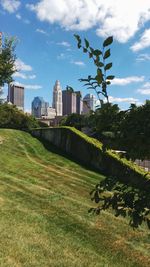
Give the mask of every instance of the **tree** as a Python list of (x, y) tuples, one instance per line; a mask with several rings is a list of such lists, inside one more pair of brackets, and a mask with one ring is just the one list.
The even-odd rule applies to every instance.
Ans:
[(95, 115), (96, 113), (96, 120), (97, 132), (100, 133), (107, 132), (111, 132), (116, 133), (118, 129), (117, 128), (117, 121), (119, 110), (119, 108), (117, 104), (107, 103), (103, 103), (101, 107), (102, 108), (97, 109)]
[(15, 52), (16, 42), (14, 38), (8, 38), (6, 37), (2, 46), (2, 50), (0, 54), (0, 87), (4, 86), (5, 83), (9, 84), (9, 83), (13, 81), (12, 75), (16, 72), (15, 63), (16, 57)]
[(61, 124), (63, 126), (69, 126), (77, 128), (78, 130), (82, 130), (80, 129), (85, 126), (85, 116), (80, 114), (73, 113), (67, 116), (67, 117), (62, 119)]
[(97, 76), (93, 77), (90, 75), (85, 79), (80, 79), (81, 82), (85, 82), (84, 86), (87, 86), (87, 89), (91, 89), (95, 91), (100, 102), (100, 104), (103, 102), (101, 98), (101, 95), (105, 97), (108, 103), (109, 101), (107, 89), (107, 86), (111, 84), (111, 80), (113, 80), (115, 76), (113, 75), (107, 75), (107, 71), (111, 69), (112, 65), (112, 62), (109, 63), (105, 61), (110, 57), (111, 53), (110, 52), (110, 48), (106, 50), (107, 47), (112, 44), (113, 40), (113, 36), (108, 37), (103, 43), (103, 45), (102, 50), (92, 48), (89, 43), (88, 39), (84, 39), (85, 46), (84, 44), (83, 46), (80, 36), (75, 34), (76, 35), (74, 35), (78, 43), (78, 45), (77, 43), (79, 49), (82, 48), (84, 53), (88, 53), (89, 58), (93, 59), (94, 64), (96, 67), (96, 75)]
[(143, 105), (138, 107), (135, 105), (131, 105), (130, 109), (126, 112), (125, 119), (122, 121), (121, 126), (121, 142), (127, 152), (129, 157), (133, 159), (141, 159), (150, 158), (150, 137), (149, 139), (150, 133), (150, 101), (145, 101), (147, 102)]
[(38, 122), (33, 116), (25, 114), (21, 111), (18, 110), (15, 105), (11, 105), (6, 103), (0, 105), (0, 128), (8, 128), (24, 130), (29, 130), (33, 128), (37, 128), (41, 126), (39, 124)]

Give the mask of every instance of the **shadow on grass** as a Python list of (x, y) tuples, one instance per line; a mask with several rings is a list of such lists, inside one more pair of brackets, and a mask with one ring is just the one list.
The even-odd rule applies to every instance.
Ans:
[(101, 172), (97, 169), (93, 167), (88, 164), (82, 162), (76, 158), (74, 156), (70, 155), (62, 150), (51, 143), (41, 138), (36, 137), (36, 139), (38, 139), (43, 145), (45, 149), (49, 151), (65, 158), (69, 160), (74, 162), (87, 170), (97, 172), (97, 173), (105, 176), (106, 178), (106, 174), (102, 172), (100, 173)]
[[(142, 223), (146, 223), (150, 230), (150, 194), (147, 192), (134, 187), (132, 187), (128, 184), (124, 184), (120, 182), (117, 178), (113, 177), (106, 177), (105, 173), (100, 173), (105, 176), (106, 178), (101, 181), (95, 187), (90, 193), (91, 197), (91, 200), (98, 204), (97, 208), (92, 208), (88, 211), (96, 214), (100, 214), (102, 210), (113, 210), (116, 217), (121, 216), (130, 218), (129, 224), (134, 228), (139, 227)], [(47, 150), (70, 160), (91, 171), (98, 172), (100, 171), (88, 165), (84, 164), (71, 155), (69, 155), (49, 142), (39, 138), (38, 139), (44, 146)]]

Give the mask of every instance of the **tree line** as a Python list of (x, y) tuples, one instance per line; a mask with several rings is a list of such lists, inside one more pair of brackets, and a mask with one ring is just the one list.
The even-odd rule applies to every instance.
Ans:
[(149, 159), (150, 157), (150, 102), (148, 99), (142, 106), (136, 106), (135, 104), (131, 104), (130, 108), (127, 110), (120, 110), (117, 104), (107, 103), (103, 103), (100, 108), (96, 109), (97, 110), (86, 115), (72, 114), (63, 119), (61, 123), (63, 125), (72, 126), (80, 130), (84, 129), (86, 127), (91, 136), (96, 138), (103, 142), (106, 148), (110, 148), (116, 150), (125, 150), (127, 158), (136, 159)]

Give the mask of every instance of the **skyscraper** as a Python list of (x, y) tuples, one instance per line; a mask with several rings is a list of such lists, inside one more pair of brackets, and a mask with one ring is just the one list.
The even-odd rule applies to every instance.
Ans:
[(81, 114), (83, 109), (83, 106), (82, 95), (80, 91), (75, 91), (76, 95), (76, 112), (77, 114)]
[(49, 104), (48, 102), (45, 102), (43, 98), (38, 96), (37, 97), (36, 96), (32, 102), (32, 115), (36, 117), (37, 118), (41, 118), (43, 116), (47, 116), (47, 111)]
[(57, 80), (55, 83), (53, 90), (53, 100), (52, 107), (55, 108), (56, 112), (56, 116), (62, 116), (62, 92), (60, 82)]
[(96, 101), (96, 97), (92, 94), (87, 94), (83, 99), (83, 113), (88, 113), (90, 110), (95, 111)]
[(68, 115), (72, 113), (76, 113), (76, 93), (73, 92), (69, 90), (64, 90), (63, 92), (62, 90), (62, 94), (63, 108), (63, 115)]
[(12, 104), (16, 105), (18, 109), (23, 110), (24, 110), (24, 87), (12, 84), (9, 84), (8, 89), (8, 94), (7, 101), (12, 103)]

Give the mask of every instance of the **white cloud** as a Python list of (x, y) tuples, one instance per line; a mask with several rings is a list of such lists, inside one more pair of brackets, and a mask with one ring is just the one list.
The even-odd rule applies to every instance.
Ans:
[(42, 88), (42, 86), (38, 85), (32, 85), (34, 84), (31, 85), (27, 84), (23, 84), (19, 82), (14, 82), (13, 84), (20, 86), (22, 86), (26, 89), (37, 90)]
[(150, 88), (148, 89), (140, 88), (142, 89), (139, 89), (136, 91), (143, 95), (150, 95)]
[(139, 41), (134, 44), (130, 47), (133, 52), (138, 52), (136, 51), (143, 50), (145, 48), (149, 47), (150, 45), (150, 29), (146, 29), (142, 35)]
[(58, 61), (59, 60), (71, 59), (72, 56), (70, 54), (66, 53), (60, 53), (57, 57)]
[(71, 63), (79, 66), (85, 66), (85, 63), (81, 61), (71, 61)]
[(0, 2), (4, 10), (8, 11), (9, 13), (13, 13), (17, 11), (19, 8), (21, 4), (22, 3), (18, 0), (1, 0)]
[(150, 82), (146, 82), (143, 86), (145, 88), (150, 88)]
[(42, 86), (38, 85), (24, 85), (25, 89), (37, 90), (42, 88)]
[(138, 61), (149, 61), (150, 59), (150, 54), (145, 54), (147, 53), (143, 54), (139, 54), (136, 59)]
[(26, 4), (26, 8), (32, 11), (36, 10), (35, 9), (33, 4)]
[(124, 86), (130, 84), (130, 83), (143, 82), (144, 80), (144, 76), (139, 76), (141, 77), (135, 76), (129, 76), (131, 77), (119, 78), (114, 78), (114, 80), (112, 80), (111, 84), (114, 85)]
[(70, 47), (71, 46), (68, 42), (64, 41), (63, 41), (56, 44), (64, 46), (66, 47)]
[(22, 60), (18, 58), (17, 60), (16, 58), (16, 63), (15, 64), (18, 71), (32, 71), (32, 67), (29, 65), (25, 64)]
[(42, 34), (47, 35), (49, 34), (45, 31), (41, 29), (37, 28), (36, 31), (37, 32), (41, 33)]
[(111, 0), (71, 0), (40, 0), (35, 4), (27, 4), (26, 7), (37, 14), (37, 17), (42, 21), (47, 21), (52, 24), (57, 22), (59, 25), (67, 30), (87, 30), (95, 26), (97, 35), (104, 37), (109, 35), (113, 35), (115, 39), (122, 43), (126, 42), (142, 27), (144, 23), (150, 20), (150, 4), (149, 0), (128, 0), (124, 1), (118, 0), (113, 1)]
[(26, 24), (30, 24), (30, 21), (27, 19), (21, 18), (23, 17), (19, 14), (16, 14), (16, 18), (19, 20), (23, 20), (21, 21)]
[(17, 78), (28, 79), (35, 79), (36, 77), (36, 75), (35, 74), (31, 75), (28, 75), (24, 73), (17, 72), (12, 76), (16, 78), (17, 76)]
[(150, 95), (150, 82), (146, 82), (142, 87), (143, 88), (138, 89), (137, 92), (143, 95)]
[(23, 19), (22, 18), (20, 14), (16, 14), (16, 18), (19, 20)]
[[(24, 63), (19, 57), (17, 60), (16, 58), (15, 66), (17, 70), (14, 74), (13, 77), (15, 78), (19, 78), (27, 80), (28, 79), (35, 79), (36, 77), (36, 75), (34, 74), (28, 74), (24, 73), (25, 72), (31, 72), (33, 70), (31, 66), (26, 64), (27, 63)], [(23, 70), (23, 73), (22, 72)]]
[(139, 100), (135, 98), (130, 97), (128, 98), (119, 98), (111, 96), (109, 96), (109, 102), (114, 102), (121, 103), (125, 102), (130, 103), (137, 103)]

